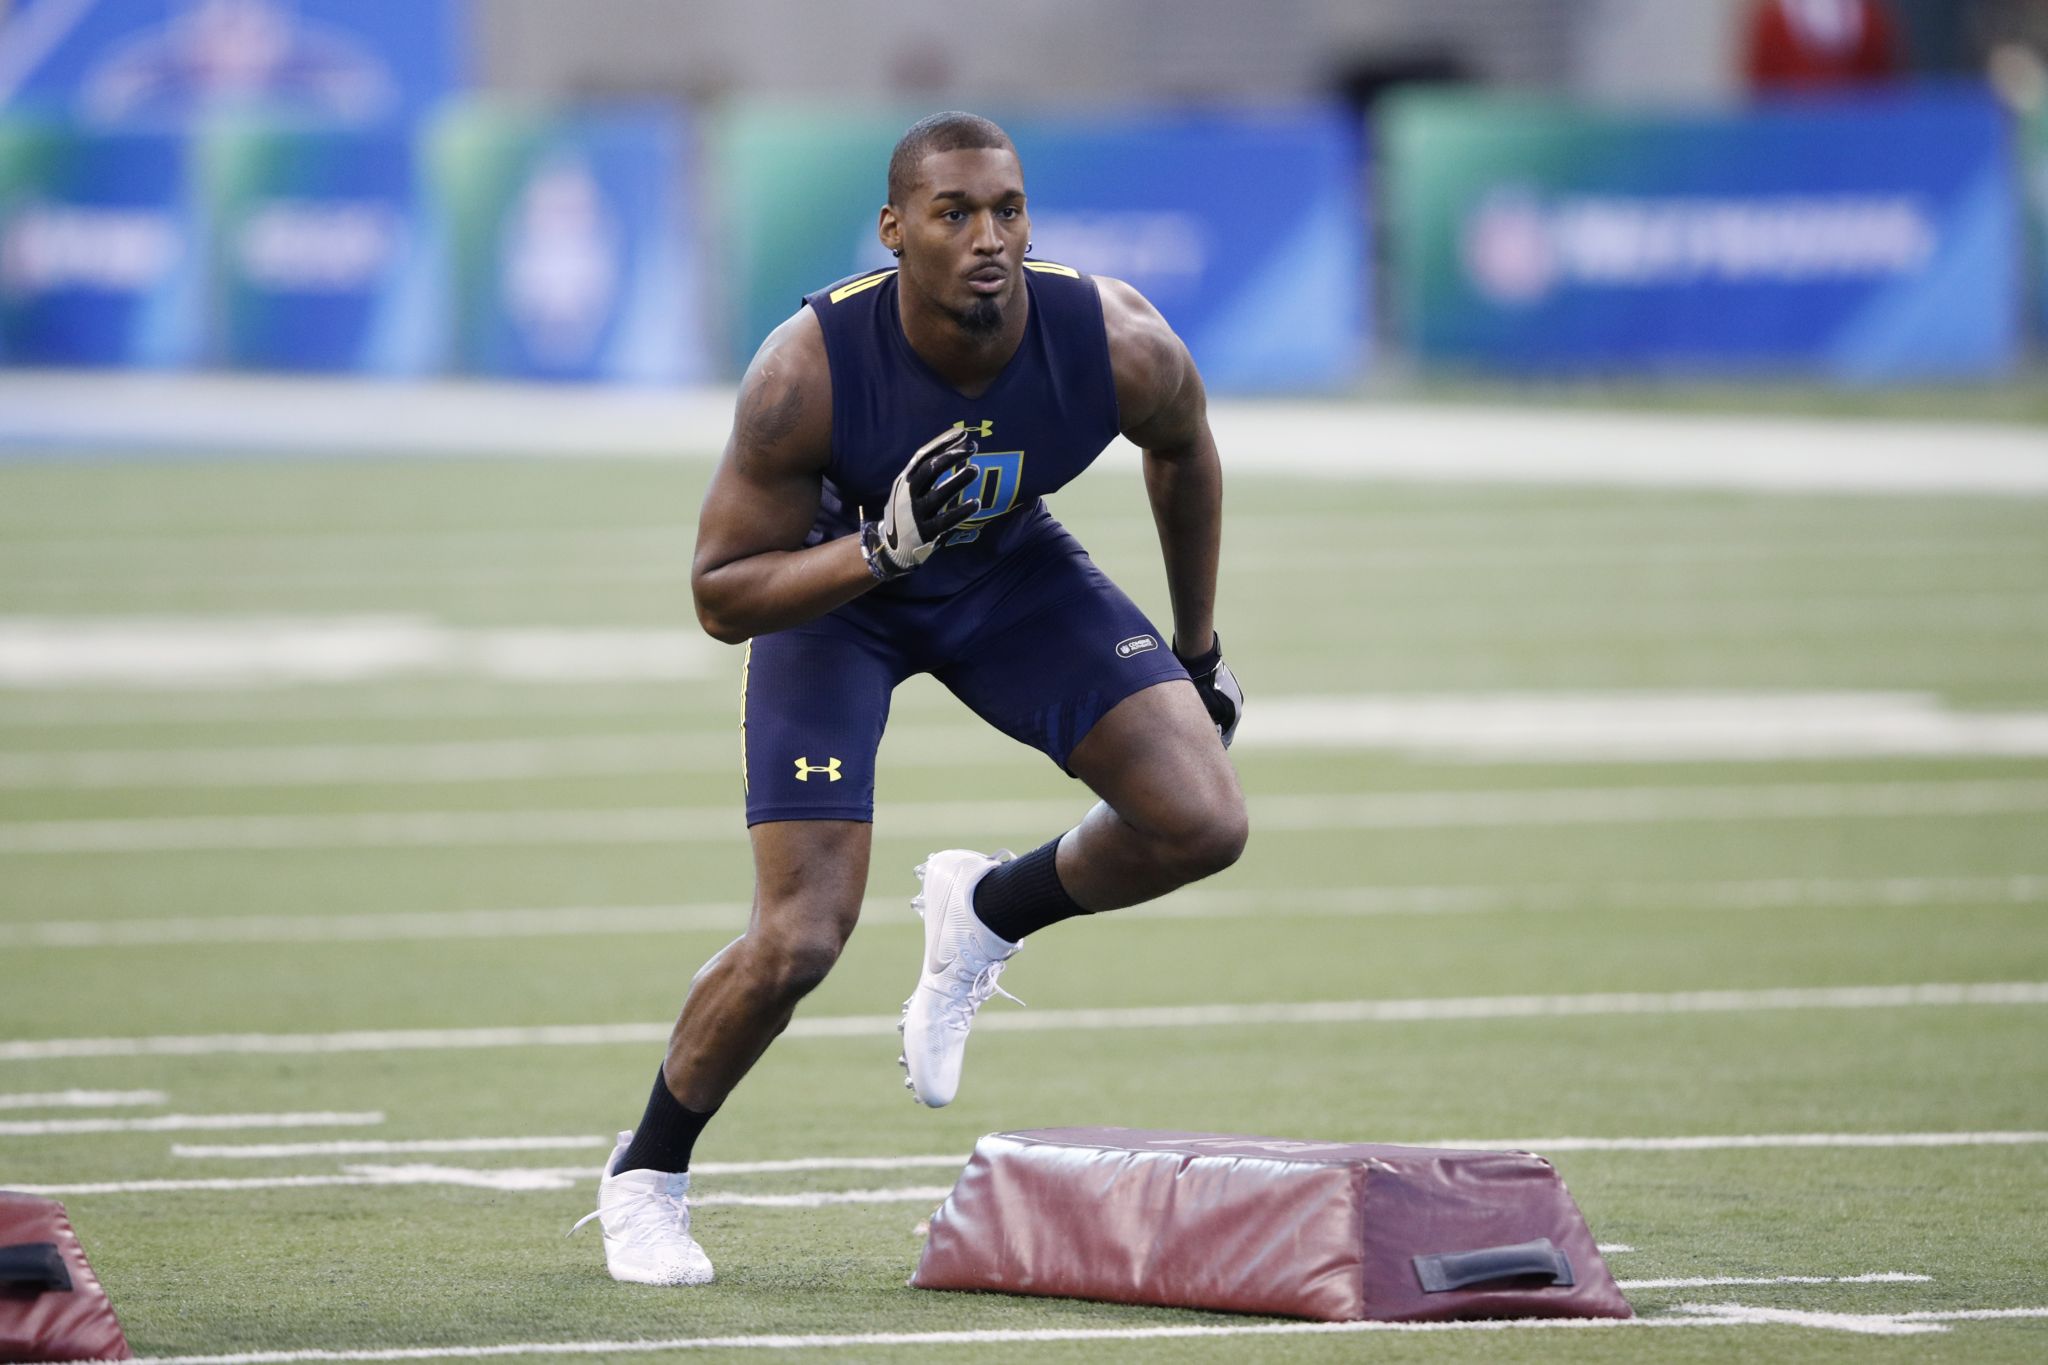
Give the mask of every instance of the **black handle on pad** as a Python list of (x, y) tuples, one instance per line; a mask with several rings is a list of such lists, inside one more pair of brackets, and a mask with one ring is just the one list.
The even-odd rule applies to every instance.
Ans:
[(9, 1287), (24, 1287), (40, 1291), (52, 1290), (69, 1291), (73, 1288), (71, 1276), (55, 1242), (17, 1244), (0, 1247), (0, 1284)]
[(1572, 1286), (1575, 1278), (1568, 1258), (1547, 1237), (1526, 1243), (1413, 1257), (1413, 1262), (1425, 1293), (1446, 1292), (1500, 1279), (1544, 1276), (1552, 1286)]

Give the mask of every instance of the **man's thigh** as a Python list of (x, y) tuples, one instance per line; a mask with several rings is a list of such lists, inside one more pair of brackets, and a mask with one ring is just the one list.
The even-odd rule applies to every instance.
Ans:
[(1237, 775), (1224, 750), (1214, 723), (1193, 687), (1157, 686), (1132, 695), (1112, 709), (1070, 755), (1070, 769), (1126, 822), (1153, 833), (1177, 833), (1215, 818), (1241, 819), (1243, 797)]
[(892, 690), (905, 671), (894, 649), (829, 617), (801, 627), (760, 636), (749, 643), (742, 684), (742, 773), (749, 827), (772, 821), (873, 820), (876, 754), (887, 718)]
[(987, 609), (967, 635), (968, 643), (953, 662), (934, 675), (982, 718), (1019, 741), (1038, 748), (1071, 773), (1070, 757), (1098, 724), (1130, 696), (1161, 684), (1180, 683), (1193, 696), (1187, 673), (1145, 614), (1077, 548), (1072, 552), (1050, 556)]

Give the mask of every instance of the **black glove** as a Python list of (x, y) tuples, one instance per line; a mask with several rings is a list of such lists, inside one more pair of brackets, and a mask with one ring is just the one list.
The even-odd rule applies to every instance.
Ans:
[(1179, 652), (1176, 639), (1174, 653), (1189, 673), (1208, 714), (1217, 727), (1222, 744), (1227, 749), (1230, 745), (1244, 710), (1244, 692), (1222, 657), (1220, 636), (1212, 633), (1212, 647), (1206, 654), (1191, 658)]
[(918, 450), (895, 479), (878, 522), (862, 522), (862, 551), (872, 575), (882, 582), (908, 574), (927, 560), (945, 536), (980, 510), (978, 501), (962, 496), (975, 480), (974, 470), (966, 462), (979, 449), (963, 426), (945, 430)]

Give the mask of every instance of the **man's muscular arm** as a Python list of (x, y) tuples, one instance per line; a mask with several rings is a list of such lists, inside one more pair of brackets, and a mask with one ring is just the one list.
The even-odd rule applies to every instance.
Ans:
[(818, 509), (822, 478), (830, 455), (831, 383), (821, 329), (808, 307), (777, 328), (763, 344), (741, 382), (732, 434), (714, 473), (702, 507), (691, 577), (696, 612), (706, 633), (732, 644), (821, 616), (875, 586), (854, 535), (802, 548)]
[(1124, 436), (1141, 448), (1146, 485), (1160, 539), (1172, 609), (1175, 652), (1188, 659), (1208, 654), (1213, 644), (1213, 616), (1220, 551), (1222, 488), (1220, 460), (1208, 425), (1204, 384), (1184, 344), (1144, 297), (1123, 281), (1098, 277)]

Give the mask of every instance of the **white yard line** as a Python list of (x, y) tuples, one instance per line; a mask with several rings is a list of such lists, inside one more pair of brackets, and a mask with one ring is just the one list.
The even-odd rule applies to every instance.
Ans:
[[(15, 1187), (23, 1192), (48, 1196), (260, 1190), (403, 1185), (434, 1185), (516, 1192), (563, 1191), (594, 1180), (596, 1160), (571, 1165), (466, 1167), (429, 1163), (345, 1163), (338, 1173), (70, 1182)], [(2048, 1143), (2048, 1133), (1966, 1133), (1749, 1135), (1696, 1139), (1448, 1140), (1414, 1145), (1478, 1150), (1565, 1151), (1682, 1151), (1769, 1148), (1918, 1148)], [(337, 1143), (174, 1148), (175, 1157), (301, 1157), (384, 1154), (428, 1154), (602, 1146), (608, 1139), (584, 1139), (500, 1139), (459, 1140), (380, 1144)], [(924, 1169), (956, 1172), (967, 1163), (959, 1153), (900, 1157), (813, 1157), (752, 1162), (703, 1162), (692, 1167), (698, 1177)], [(761, 1194), (699, 1189), (691, 1201), (698, 1206), (795, 1207), (937, 1201), (949, 1192), (943, 1185), (901, 1188)], [(1713, 1285), (1920, 1282), (1928, 1277), (1902, 1272), (1878, 1272), (1854, 1277), (1666, 1280), (1632, 1282), (1632, 1287), (1705, 1287)], [(1602, 1244), (1603, 1256), (1635, 1251), (1627, 1244)]]
[(530, 739), (208, 749), (162, 749), (0, 754), (0, 789), (97, 790), (160, 787), (284, 787), (357, 784), (408, 785), (642, 775), (735, 769), (738, 761), (734, 734), (632, 734)]
[[(341, 1173), (316, 1175), (75, 1182), (35, 1185), (10, 1185), (15, 1191), (48, 1197), (393, 1186), (434, 1186), (472, 1188), (504, 1192), (558, 1192), (586, 1185), (596, 1189), (597, 1162), (574, 1166), (471, 1168), (426, 1164), (385, 1165), (367, 1164), (345, 1166)], [(692, 1192), (692, 1207), (802, 1208), (903, 1203), (939, 1204), (950, 1192), (951, 1186), (919, 1186), (899, 1188), (766, 1194), (719, 1191)], [(697, 1173), (709, 1173), (709, 1166), (696, 1168)]]
[(400, 1140), (349, 1140), (303, 1143), (174, 1144), (170, 1154), (175, 1158), (204, 1159), (267, 1159), (412, 1154), (452, 1154), (570, 1150), (609, 1150), (614, 1139), (601, 1134), (586, 1135)]
[(167, 1092), (157, 1090), (130, 1090), (122, 1091), (70, 1089), (65, 1091), (0, 1093), (0, 1110), (59, 1108), (93, 1108), (161, 1105), (168, 1101)]
[(243, 690), (192, 690), (143, 694), (115, 690), (9, 694), (0, 708), (0, 729), (131, 729), (141, 727), (245, 728), (303, 723), (344, 723), (462, 719), (601, 718), (615, 724), (622, 715), (650, 716), (661, 723), (674, 723), (678, 715), (712, 715), (718, 722), (733, 716), (731, 704), (722, 696), (710, 712), (702, 701), (667, 684), (644, 682), (600, 683), (568, 688), (458, 680), (415, 679), (379, 683), (357, 688), (265, 691), (257, 698)]
[[(1606, 910), (1716, 912), (1779, 909), (1864, 907), (1899, 909), (2048, 904), (2048, 872), (1983, 877), (1781, 878), (1718, 881), (1300, 888), (1212, 891), (1197, 888), (1117, 913), (1119, 918), (1207, 920), (1252, 917), (1359, 917)], [(79, 949), (173, 944), (351, 942), (568, 937), (737, 930), (745, 925), (750, 906), (734, 901), (645, 906), (581, 906), (319, 915), (260, 914), (101, 920), (59, 920), (0, 925), (0, 945)], [(910, 920), (905, 898), (872, 898), (863, 904), (863, 921)]]
[(2048, 1318), (2048, 1307), (1883, 1313), (1848, 1313), (1757, 1307), (1735, 1304), (1684, 1303), (1673, 1307), (1671, 1313), (1684, 1316), (1662, 1320), (1676, 1322), (1690, 1319), (1736, 1325), (1803, 1327), (1865, 1335), (1902, 1336), (1948, 1330), (1946, 1325), (1953, 1322)]
[(1624, 1290), (1675, 1289), (1779, 1285), (1874, 1284), (1932, 1283), (1933, 1276), (1902, 1272), (1876, 1272), (1849, 1276), (1810, 1276), (1794, 1275), (1759, 1277), (1718, 1276), (1682, 1278), (1622, 1279), (1616, 1281), (1618, 1287)]
[(1977, 1146), (2038, 1145), (2048, 1143), (2048, 1131), (1967, 1131), (1961, 1132), (1765, 1134), (1655, 1137), (1563, 1137), (1515, 1139), (1450, 1139), (1419, 1145), (1486, 1150), (1521, 1150), (1539, 1152), (1660, 1152), (1806, 1148), (1935, 1148)]
[[(1669, 1152), (1774, 1149), (1865, 1149), (2048, 1145), (2048, 1131), (1960, 1131), (1956, 1132), (1752, 1134), (1669, 1137), (1439, 1139), (1410, 1144), (1425, 1147), (1497, 1151), (1570, 1152)], [(585, 1136), (499, 1137), (389, 1141), (356, 1140), (304, 1143), (176, 1144), (171, 1156), (182, 1159), (290, 1159), (382, 1155), (411, 1155), (568, 1150), (608, 1150), (613, 1138), (596, 1134)], [(918, 1155), (869, 1157), (825, 1156), (743, 1162), (699, 1162), (692, 1169), (705, 1176), (960, 1168), (967, 1159), (956, 1152)], [(1618, 1244), (1601, 1247), (1604, 1254), (1634, 1251), (1634, 1247)]]
[(0, 1137), (21, 1137), (117, 1133), (145, 1133), (217, 1130), (368, 1126), (383, 1124), (386, 1116), (379, 1111), (360, 1112), (304, 1112), (224, 1114), (177, 1114), (128, 1119), (108, 1118), (0, 1121)]
[[(385, 1141), (366, 1140), (299, 1143), (230, 1144), (174, 1144), (171, 1156), (184, 1159), (277, 1159), (372, 1155), (439, 1154), (560, 1150), (609, 1150), (614, 1140), (608, 1135), (595, 1134), (586, 1136), (498, 1137)], [(691, 1169), (705, 1176), (769, 1174), (833, 1171), (879, 1171), (921, 1169), (953, 1169), (962, 1166), (966, 1158), (957, 1153), (872, 1157), (811, 1157), (743, 1162), (696, 1162)]]
[(1211, 407), (1212, 424), (1224, 449), (1257, 450), (1259, 472), (1343, 479), (1400, 479), (1433, 482), (1716, 488), (1787, 494), (1818, 492), (2048, 494), (2048, 459), (2036, 428), (1923, 421), (1844, 420), (1511, 407), (1404, 406), (1311, 402), (1264, 405), (1226, 402)]
[[(1407, 791), (1253, 796), (1252, 824), (1266, 833), (1372, 829), (1487, 828), (1841, 819), (1960, 818), (2048, 812), (2048, 780), (2018, 778), (1913, 782), (1784, 783), (1720, 786)], [(95, 854), (217, 850), (395, 847), (608, 846), (744, 840), (744, 826), (736, 806), (503, 811), (371, 812), (347, 815), (182, 817), (0, 823), (0, 855)], [(934, 835), (978, 834), (1073, 819), (1076, 802), (1064, 800), (907, 803), (881, 806), (876, 822), (885, 829)]]
[[(1274, 1025), (1395, 1023), (1522, 1018), (1735, 1013), (1787, 1010), (1845, 1010), (2048, 1004), (2048, 981), (1686, 991), (1667, 993), (1602, 993), (1084, 1009), (1049, 1009), (983, 1014), (975, 1025), (981, 1032), (1052, 1032)], [(336, 1033), (188, 1035), (0, 1041), (0, 1062), (102, 1057), (367, 1053), (656, 1043), (669, 1037), (668, 1023), (345, 1031)], [(795, 1038), (873, 1038), (895, 1032), (897, 1015), (798, 1017), (783, 1036)]]
[(1845, 907), (1922, 908), (1967, 905), (2030, 905), (2048, 902), (2048, 873), (2022, 873), (1999, 877), (1771, 878), (1707, 881), (1297, 888), (1213, 891), (1193, 888), (1156, 902), (1115, 912), (1120, 917), (1195, 919), (1288, 915), (1331, 917), (1604, 910), (1711, 912)]
[(1793, 1326), (1870, 1335), (1913, 1335), (1943, 1332), (1954, 1322), (2048, 1317), (2048, 1308), (1958, 1310), (1921, 1314), (1804, 1313), (1731, 1304), (1686, 1304), (1666, 1315), (1625, 1319), (1519, 1319), (1432, 1323), (1326, 1322), (1264, 1322), (1181, 1324), (1150, 1327), (965, 1330), (848, 1334), (778, 1334), (404, 1348), (318, 1349), (138, 1358), (138, 1365), (311, 1365), (326, 1362), (517, 1358), (527, 1356), (598, 1356), (722, 1350), (837, 1351), (894, 1346), (982, 1346), (1241, 1338), (1315, 1337), (1390, 1334), (1508, 1333), (1529, 1331), (1620, 1330), (1754, 1326)]
[(1636, 691), (1275, 697), (1247, 710), (1239, 740), (1248, 747), (1374, 750), (1473, 763), (1671, 763), (1898, 757), (2048, 757), (2048, 711), (1953, 712), (1932, 694), (1844, 692), (1640, 692)]
[(533, 684), (687, 680), (703, 676), (721, 652), (700, 632), (677, 629), (460, 629), (423, 616), (291, 615), (176, 617), (0, 617), (0, 688), (57, 689), (82, 686), (166, 690), (182, 688), (254, 688), (310, 683), (365, 683), (405, 677), (476, 677)]
[(0, 926), (0, 943), (55, 948), (83, 948), (205, 943), (378, 942), (456, 939), (504, 940), (514, 938), (667, 933), (702, 930), (731, 931), (745, 926), (750, 906), (740, 902), (705, 902), (685, 905), (585, 907), (292, 916), (262, 915), (96, 921), (74, 920)]
[[(1649, 763), (1889, 757), (2037, 757), (2048, 755), (2048, 711), (1951, 712), (1932, 694), (1843, 692), (1611, 692), (1264, 696), (1238, 737), (1248, 748), (1385, 751), (1472, 763)], [(730, 725), (711, 733), (646, 733), (374, 744), (0, 753), (0, 789), (98, 790), (143, 787), (252, 787), (360, 784), (406, 785), (723, 771), (738, 761)], [(961, 727), (911, 727), (920, 743), (891, 763), (956, 762), (958, 744), (973, 744), (977, 732)], [(1034, 752), (990, 739), (986, 762), (1036, 763)]]
[[(1258, 452), (1257, 472), (1325, 479), (1716, 488), (1787, 494), (1822, 492), (2048, 494), (2048, 466), (2037, 429), (2017, 424), (1681, 413), (1523, 406), (1236, 400), (1212, 401), (1209, 414), (1222, 448)], [(370, 448), (361, 416), (366, 402), (377, 406), (379, 432), (402, 431), (409, 453), (559, 456), (630, 455), (661, 459), (710, 458), (730, 431), (733, 391), (724, 385), (685, 389), (565, 388), (507, 384), (396, 384), (283, 377), (0, 372), (0, 447), (339, 453)], [(1140, 461), (1118, 440), (1096, 466), (1105, 473), (1134, 477)]]

